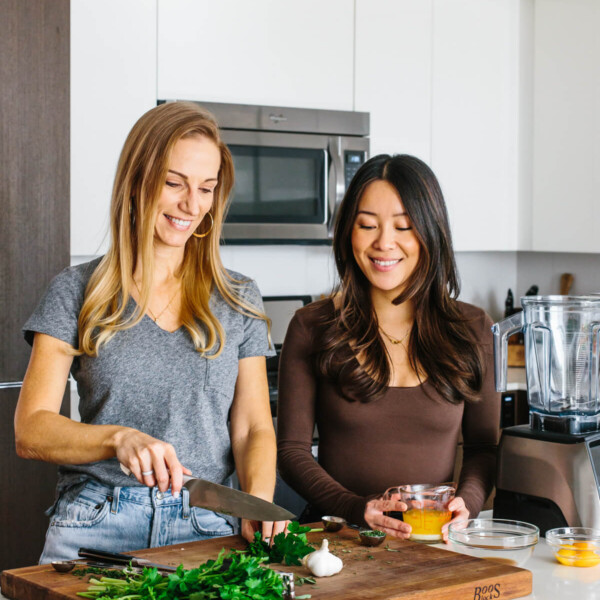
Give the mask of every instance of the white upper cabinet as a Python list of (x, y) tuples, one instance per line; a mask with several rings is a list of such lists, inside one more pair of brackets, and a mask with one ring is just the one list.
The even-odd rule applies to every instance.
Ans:
[(523, 163), (518, 132), (521, 115), (519, 79), (521, 65), (520, 48), (520, 0), (356, 0), (356, 62), (355, 109), (371, 112), (371, 153), (406, 153), (416, 155), (430, 165), (438, 177), (447, 202), (456, 250), (517, 250), (520, 168)]
[(356, 23), (355, 110), (370, 112), (371, 124), (371, 156), (382, 153), (395, 154), (405, 153), (415, 155), (429, 163), (431, 158), (431, 83), (432, 61), (432, 2), (427, 0), (356, 0)]
[(371, 153), (410, 153), (427, 161), (438, 177), (447, 202), (456, 251), (513, 251), (517, 250), (600, 252), (600, 197), (600, 0), (306, 0), (302, 2), (279, 2), (275, 0), (71, 0), (71, 255), (93, 256), (106, 250), (111, 189), (121, 147), (133, 123), (160, 98), (366, 111), (371, 114)]
[(600, 252), (600, 79), (600, 2), (596, 0), (546, 0), (536, 3), (535, 20), (534, 181), (533, 220), (533, 249), (541, 251), (568, 252)]
[(160, 99), (188, 99), (220, 102), (352, 110), (353, 84), (354, 0), (304, 0), (300, 2), (280, 2), (273, 0), (242, 1), (238, 0), (158, 0), (158, 94)]
[(456, 251), (517, 250), (518, 188), (519, 48), (519, 0), (434, 0), (433, 11), (432, 138), (431, 166), (439, 179), (447, 202)]
[(120, 152), (128, 132), (140, 116), (156, 104), (156, 0), (71, 0), (71, 256), (93, 256), (104, 252), (108, 244), (109, 210), (112, 187)]

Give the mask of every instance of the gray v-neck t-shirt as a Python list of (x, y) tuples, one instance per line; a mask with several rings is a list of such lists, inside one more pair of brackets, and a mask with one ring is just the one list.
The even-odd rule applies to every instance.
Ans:
[[(211, 309), (225, 330), (226, 340), (223, 352), (215, 359), (206, 358), (196, 351), (187, 330), (181, 328), (172, 333), (163, 330), (146, 315), (132, 328), (117, 332), (100, 350), (97, 357), (82, 355), (74, 358), (71, 370), (80, 397), (79, 410), (82, 422), (92, 424), (111, 424), (132, 427), (173, 445), (182, 464), (191, 469), (195, 476), (219, 483), (226, 483), (234, 469), (228, 426), (228, 417), (233, 398), (240, 359), (255, 356), (271, 356), (275, 354), (269, 347), (266, 323), (262, 320), (246, 316), (232, 308), (215, 288), (210, 299)], [(41, 301), (23, 328), (25, 339), (32, 345), (35, 332), (45, 333), (78, 348), (78, 317), (84, 298), (85, 287), (100, 258), (89, 263), (67, 268), (53, 279)], [(110, 486), (136, 486), (141, 484), (121, 472), (117, 459), (113, 459), (78, 465), (60, 465), (58, 492), (90, 477)], [(244, 281), (241, 296), (262, 311), (262, 299), (256, 283), (230, 270), (234, 279)], [(131, 297), (126, 310), (133, 313), (137, 305)]]

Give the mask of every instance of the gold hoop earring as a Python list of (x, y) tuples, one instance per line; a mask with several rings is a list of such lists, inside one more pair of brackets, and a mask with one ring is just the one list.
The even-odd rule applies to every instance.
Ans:
[(207, 213), (211, 220), (211, 224), (209, 229), (205, 233), (199, 234), (198, 234), (194, 232), (192, 235), (197, 238), (203, 238), (205, 237), (211, 232), (214, 225), (214, 220), (212, 214), (209, 212)]

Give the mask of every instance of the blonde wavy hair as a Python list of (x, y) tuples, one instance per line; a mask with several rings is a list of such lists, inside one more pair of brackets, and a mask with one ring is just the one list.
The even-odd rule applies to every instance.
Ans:
[[(75, 353), (97, 356), (99, 348), (117, 332), (135, 326), (143, 317), (148, 305), (154, 267), (153, 245), (157, 202), (166, 180), (172, 150), (180, 139), (201, 135), (213, 141), (220, 151), (221, 163), (211, 209), (214, 225), (205, 238), (190, 237), (186, 244), (182, 263), (177, 274), (182, 283), (181, 319), (197, 350), (209, 358), (216, 358), (224, 348), (226, 332), (209, 307), (209, 299), (215, 286), (228, 304), (241, 313), (265, 321), (270, 329), (267, 316), (240, 296), (245, 282), (234, 279), (221, 264), (219, 248), (222, 227), (234, 181), (234, 167), (230, 151), (220, 138), (218, 126), (213, 116), (194, 103), (173, 102), (160, 105), (147, 112), (136, 122), (126, 140), (119, 159), (112, 195), (110, 214), (110, 248), (93, 273), (86, 287), (85, 297), (78, 321), (79, 347)], [(138, 254), (144, 266), (139, 306), (132, 314), (126, 315)]]

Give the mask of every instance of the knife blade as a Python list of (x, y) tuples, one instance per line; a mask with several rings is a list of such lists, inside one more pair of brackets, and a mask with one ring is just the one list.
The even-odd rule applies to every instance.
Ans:
[(189, 491), (189, 501), (190, 505), (210, 510), (215, 512), (257, 521), (276, 521), (293, 520), (295, 515), (282, 507), (242, 491), (205, 480), (196, 478), (189, 478), (184, 475), (184, 485)]
[[(258, 521), (282, 521), (295, 519), (295, 515), (282, 507), (242, 491), (206, 480), (183, 475), (184, 486), (189, 490), (189, 502), (191, 506), (195, 506), (223, 514)], [(131, 475), (131, 471), (121, 463), (120, 468), (127, 476)]]
[(125, 566), (130, 564), (135, 567), (141, 567), (156, 568), (160, 571), (175, 572), (177, 567), (152, 562), (146, 559), (126, 554), (110, 552), (96, 549), (80, 548), (78, 552), (78, 556), (84, 558), (91, 558), (104, 563), (109, 563), (113, 565), (123, 565)]

